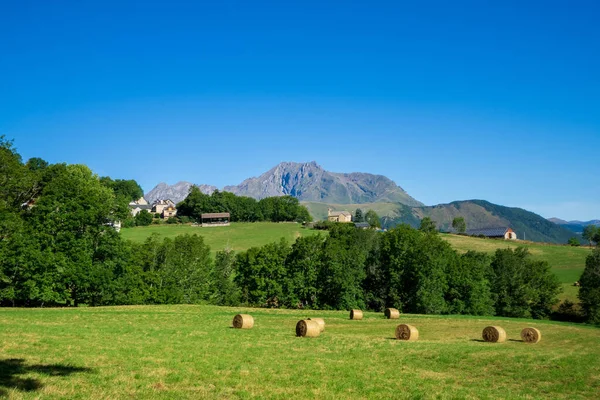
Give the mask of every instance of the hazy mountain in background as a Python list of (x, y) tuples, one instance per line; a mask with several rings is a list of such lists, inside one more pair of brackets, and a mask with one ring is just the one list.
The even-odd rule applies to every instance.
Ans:
[(572, 221), (566, 221), (555, 217), (553, 218), (549, 218), (548, 220), (573, 232), (578, 234), (582, 234), (585, 227), (589, 225), (593, 225), (600, 226), (600, 220), (580, 221), (576, 220)]
[(173, 185), (169, 185), (163, 182), (160, 183), (144, 196), (147, 201), (151, 204), (157, 200), (163, 200), (170, 199), (176, 204), (180, 202), (186, 198), (192, 186), (197, 186), (203, 193), (212, 194), (217, 188), (214, 186), (201, 184), (200, 186), (189, 182), (181, 181)]

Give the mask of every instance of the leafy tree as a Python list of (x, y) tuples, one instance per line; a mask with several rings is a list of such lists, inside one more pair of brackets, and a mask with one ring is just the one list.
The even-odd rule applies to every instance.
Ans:
[(448, 313), (453, 314), (490, 315), (494, 315), (494, 304), (491, 294), (491, 285), (489, 278), (491, 271), (490, 263), (491, 259), (487, 254), (473, 251), (470, 251), (456, 258), (456, 262), (448, 263), (446, 273), (448, 281), (448, 289), (445, 296), (448, 308)]
[(419, 229), (422, 232), (429, 233), (433, 233), (437, 232), (436, 223), (437, 222), (433, 221), (430, 217), (424, 217), (421, 221)]
[(368, 210), (366, 214), (365, 215), (365, 220), (371, 227), (380, 228), (381, 226), (381, 222), (379, 217), (375, 211), (373, 210)]
[(229, 306), (234, 306), (239, 304), (240, 298), (240, 292), (233, 279), (235, 264), (235, 255), (233, 251), (229, 250), (223, 250), (216, 253), (215, 261), (212, 280), (213, 284), (213, 292), (211, 295), (211, 302), (218, 305)]
[(147, 226), (151, 224), (153, 219), (153, 217), (151, 213), (146, 210), (142, 210), (134, 217), (136, 226)]
[(355, 222), (359, 223), (364, 221), (364, 219), (362, 209), (358, 208), (355, 210), (354, 221)]
[(324, 242), (323, 236), (316, 235), (315, 236), (299, 237), (291, 247), (291, 251), (286, 258), (285, 265), (287, 271), (285, 285), (285, 302), (288, 307), (305, 307), (316, 308), (318, 305), (317, 301), (318, 289), (318, 277), (321, 266), (321, 254)]
[(452, 222), (452, 227), (459, 233), (465, 233), (466, 231), (466, 223), (464, 217), (455, 217)]
[(531, 260), (530, 254), (526, 248), (519, 247), (515, 250), (509, 249), (497, 249), (491, 264), (493, 272), (491, 278), (493, 295), (495, 302), (496, 314), (500, 316), (532, 318), (546, 318), (550, 313), (553, 305), (558, 301), (557, 296), (560, 291), (560, 285), (556, 277), (551, 271), (547, 262)]
[(588, 225), (584, 227), (582, 237), (586, 240), (588, 240), (590, 247), (595, 241), (595, 243), (599, 243), (598, 238), (599, 240), (598, 236), (600, 236), (600, 227), (598, 227), (594, 225)]
[(569, 239), (567, 244), (571, 246), (580, 246), (580, 242), (578, 238), (574, 236)]
[(245, 252), (237, 254), (236, 259), (236, 275), (234, 280), (240, 288), (242, 295), (242, 300), (247, 304), (277, 306), (283, 297), (283, 282), (286, 275), (285, 262), (287, 256), (290, 250), (286, 241), (283, 238), (280, 242), (268, 244), (264, 246), (251, 248)]
[(381, 264), (384, 269), (385, 280), (388, 284), (388, 292), (386, 298), (386, 305), (401, 309), (405, 312), (418, 313), (445, 313), (447, 309), (445, 295), (448, 289), (448, 283), (446, 273), (450, 263), (456, 262), (456, 254), (451, 248), (449, 244), (438, 236), (415, 230), (407, 225), (402, 225), (385, 233), (382, 238), (381, 249)]
[(363, 288), (363, 284), (366, 277), (365, 264), (370, 251), (377, 237), (377, 232), (370, 230), (357, 230), (350, 224), (336, 224), (330, 229), (330, 233), (323, 246), (321, 257), (321, 267), (318, 280), (319, 286), (319, 305), (326, 308), (338, 309), (365, 308), (365, 300)]
[(579, 281), (581, 286), (578, 294), (580, 301), (582, 310), (587, 321), (591, 323), (598, 324), (600, 323), (600, 248), (596, 247), (586, 260), (586, 266), (582, 275)]

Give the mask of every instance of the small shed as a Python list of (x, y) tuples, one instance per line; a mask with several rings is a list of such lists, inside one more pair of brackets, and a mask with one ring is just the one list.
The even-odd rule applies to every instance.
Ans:
[(230, 226), (230, 213), (226, 212), (222, 213), (207, 213), (201, 214), (201, 226), (204, 227)]
[(467, 235), (474, 236), (484, 236), (490, 238), (499, 238), (507, 240), (516, 240), (517, 236), (515, 232), (510, 228), (506, 227), (492, 227), (494, 228), (472, 229), (466, 231)]

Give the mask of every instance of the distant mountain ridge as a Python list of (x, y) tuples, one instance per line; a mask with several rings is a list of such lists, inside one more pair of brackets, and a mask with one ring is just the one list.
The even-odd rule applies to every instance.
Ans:
[[(399, 186), (385, 176), (365, 173), (335, 173), (326, 171), (314, 161), (307, 163), (283, 162), (258, 177), (247, 178), (240, 185), (223, 187), (223, 190), (239, 195), (259, 199), (267, 197), (289, 195), (297, 198), (302, 201), (312, 201), (345, 204), (355, 203), (386, 202), (405, 204), (411, 206), (422, 206), (423, 204), (413, 198)], [(175, 185), (170, 186), (162, 182), (145, 195), (149, 202), (159, 199), (169, 198), (176, 203), (184, 200), (193, 184), (189, 182), (180, 182)], [(218, 188), (210, 185), (196, 185), (205, 193), (209, 194)]]
[(593, 225), (600, 226), (600, 220), (580, 221), (576, 220), (570, 221), (566, 221), (555, 217), (553, 218), (549, 218), (548, 221), (563, 227), (573, 232), (578, 234), (582, 234), (585, 227), (589, 225)]
[(438, 228), (449, 231), (454, 217), (461, 217), (465, 218), (467, 229), (478, 229), (502, 227), (511, 227), (517, 234), (518, 239), (541, 242), (556, 243), (566, 243), (573, 236), (573, 232), (544, 218), (539, 215), (521, 208), (500, 206), (484, 200), (466, 200), (432, 206), (418, 207), (399, 207), (396, 217), (383, 218), (384, 225), (389, 227), (404, 223), (417, 227), (423, 217), (429, 217), (437, 223)]
[(214, 186), (208, 185), (198, 185), (185, 181), (181, 181), (173, 185), (169, 185), (163, 182), (160, 183), (150, 191), (144, 195), (145, 199), (151, 204), (156, 201), (170, 199), (176, 204), (184, 200), (188, 196), (191, 186), (197, 186), (200, 190), (202, 192), (206, 194), (211, 194), (218, 189)]

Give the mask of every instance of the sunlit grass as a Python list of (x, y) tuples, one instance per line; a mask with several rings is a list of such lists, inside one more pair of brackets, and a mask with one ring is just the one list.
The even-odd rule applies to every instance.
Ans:
[[(0, 316), (0, 393), (15, 398), (296, 398), (304, 397), (323, 398), (595, 398), (600, 388), (600, 330), (590, 327), (544, 321), (450, 316), (401, 315), (400, 320), (385, 320), (381, 314), (367, 312), (363, 321), (350, 321), (346, 311), (311, 311), (225, 308), (209, 306), (136, 306), (80, 309), (0, 309)], [(10, 359), (22, 359), (24, 365), (70, 366), (74, 372), (62, 375), (31, 368), (11, 377), (38, 382), (37, 389), (28, 391), (8, 385), (11, 372), (5, 361)], [(310, 316), (326, 318), (326, 331), (318, 338), (310, 339), (294, 337), (297, 320)], [(504, 326), (509, 340), (501, 345), (480, 342), (482, 328), (491, 324)], [(399, 323), (410, 323), (419, 329), (420, 339), (413, 343), (394, 341), (394, 328)], [(255, 325), (251, 330), (230, 329), (232, 317), (241, 311), (254, 315)], [(520, 342), (520, 329), (533, 325), (542, 331), (543, 339), (536, 346)]]

